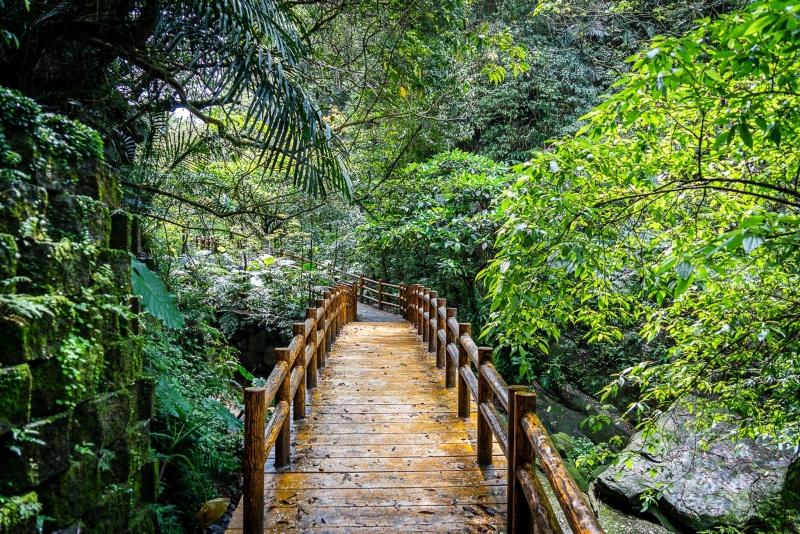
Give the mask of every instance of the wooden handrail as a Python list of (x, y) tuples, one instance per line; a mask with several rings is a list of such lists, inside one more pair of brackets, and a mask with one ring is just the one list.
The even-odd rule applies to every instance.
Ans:
[[(324, 298), (316, 301), (317, 308), (307, 308), (305, 322), (293, 324), (294, 336), (287, 347), (275, 349), (276, 363), (263, 387), (248, 387), (244, 389), (245, 412), (245, 453), (243, 466), (244, 484), (243, 500), (244, 532), (248, 534), (261, 534), (264, 530), (264, 468), (269, 451), (275, 446), (275, 462), (278, 467), (290, 464), (290, 412), (294, 419), (301, 419), (305, 417), (306, 388), (315, 388), (317, 383), (317, 370), (325, 366), (327, 353), (343, 325), (354, 320), (357, 314), (356, 284), (352, 286), (342, 285), (324, 293)], [(267, 406), (276, 401), (271, 417), (266, 419)]]
[[(429, 288), (418, 285), (401, 285), (400, 293), (401, 313), (417, 330), (429, 351), (436, 354), (437, 367), (445, 369), (446, 388), (458, 387), (458, 416), (468, 417), (470, 397), (478, 406), (477, 456), (479, 465), (492, 464), (492, 436), (498, 441), (508, 461), (508, 533), (530, 532), (536, 526), (536, 532), (561, 534), (561, 530), (542, 485), (533, 470), (537, 458), (574, 534), (603, 534), (602, 529), (580, 490), (565, 468), (548, 435), (535, 413), (535, 394), (528, 391), (528, 386), (509, 386), (491, 362), (492, 348), (478, 346), (472, 335), (470, 323), (458, 322), (456, 308), (448, 307), (447, 301)], [(508, 413), (506, 423), (501, 408)]]
[(538, 459), (543, 471), (570, 526), (574, 532), (598, 533), (603, 532), (583, 494), (567, 471), (565, 466), (541, 421), (533, 411), (529, 411), (520, 418), (521, 427), (533, 450), (533, 460)]

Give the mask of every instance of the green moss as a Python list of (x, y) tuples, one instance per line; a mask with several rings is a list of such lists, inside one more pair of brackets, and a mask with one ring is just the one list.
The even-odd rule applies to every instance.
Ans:
[(6, 434), (0, 443), (0, 464), (4, 467), (0, 481), (0, 493), (13, 494), (29, 490), (51, 479), (68, 468), (71, 450), (69, 437), (71, 421), (71, 412), (67, 412), (36, 421), (19, 429), (12, 434)]
[(575, 447), (575, 442), (572, 437), (562, 432), (552, 434), (550, 437), (553, 443), (562, 458), (567, 458)]
[(76, 407), (75, 412), (72, 437), (73, 442), (91, 442), (100, 447), (104, 447), (125, 436), (127, 427), (132, 418), (135, 407), (135, 400), (130, 390), (124, 389), (95, 398)]
[(47, 194), (44, 188), (19, 180), (4, 179), (0, 178), (0, 232), (38, 239), (46, 239), (44, 224), (47, 201)]
[(39, 491), (44, 507), (43, 511), (45, 515), (53, 519), (54, 525), (69, 525), (81, 517), (99, 498), (102, 488), (99, 473), (97, 456), (92, 453), (85, 453), (75, 454), (69, 464), (67, 471), (45, 484)]
[(36, 525), (36, 520), (38, 515), (41, 510), (41, 505), (38, 501), (38, 495), (34, 492), (30, 492), (23, 495), (8, 497), (0, 496), (0, 533), (17, 533), (21, 534), (37, 532)]
[(3, 339), (3, 345), (0, 349), (0, 362), (7, 365), (27, 362), (51, 357), (57, 353), (64, 337), (72, 328), (75, 322), (75, 308), (73, 303), (65, 297), (48, 295), (36, 297), (23, 297), (26, 302), (48, 309), (49, 313), (44, 313), (37, 317), (19, 317), (15, 318), (8, 315), (0, 319), (0, 339)]
[(33, 362), (31, 368), (33, 379), (33, 395), (36, 401), (32, 406), (32, 412), (34, 416), (47, 415), (66, 408), (72, 407), (95, 394), (100, 388), (103, 365), (103, 350), (102, 346), (73, 332), (66, 336), (54, 357), (46, 360)]
[(116, 294), (127, 294), (131, 293), (131, 256), (127, 251), (118, 249), (103, 249), (99, 251), (98, 262), (108, 265), (111, 270), (113, 282)]
[(115, 486), (110, 488), (101, 498), (96, 505), (85, 517), (87, 532), (127, 532), (132, 510), (131, 502), (133, 494), (133, 488), (127, 485)]
[(0, 86), (0, 175), (15, 175), (30, 179), (54, 166), (74, 167), (86, 159), (103, 161), (103, 144), (98, 132), (66, 117), (43, 112), (42, 108), (32, 100), (13, 90)]
[(583, 475), (574, 464), (572, 460), (567, 459), (564, 462), (565, 467), (569, 473), (575, 481), (579, 488), (584, 492), (588, 491), (589, 484)]
[(77, 242), (90, 243), (99, 247), (107, 246), (110, 227), (110, 217), (108, 209), (104, 203), (85, 196), (60, 194), (53, 197), (47, 209), (47, 220), (50, 230), (50, 234), (56, 239), (69, 239)]
[(105, 366), (103, 370), (104, 382), (104, 387), (108, 389), (114, 389), (128, 385), (137, 379), (141, 374), (143, 366), (143, 360), (142, 347), (143, 341), (140, 336), (121, 337), (116, 340), (106, 343)]
[(111, 248), (127, 251), (131, 251), (132, 235), (132, 216), (126, 212), (117, 210), (111, 216), (111, 232), (109, 246)]
[(11, 427), (27, 423), (30, 417), (31, 392), (32, 388), (32, 378), (29, 366), (25, 364), (12, 367), (0, 369), (0, 434), (6, 433)]
[[(4, 234), (0, 234), (0, 280), (11, 278), (16, 275), (16, 271), (18, 255), (18, 250), (15, 239), (12, 235)], [(4, 288), (4, 291), (13, 290), (13, 286), (9, 288)]]
[(92, 274), (97, 252), (91, 247), (77, 245), (68, 241), (52, 242), (46, 242), (23, 240), (20, 245), (20, 256), (18, 266), (18, 274), (28, 277), (30, 281), (19, 286), (20, 291), (38, 295), (52, 293), (70, 296), (79, 295), (82, 288), (89, 287), (92, 281)]

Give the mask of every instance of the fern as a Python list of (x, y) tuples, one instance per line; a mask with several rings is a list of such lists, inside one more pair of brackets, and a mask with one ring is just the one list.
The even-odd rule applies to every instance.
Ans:
[(133, 289), (136, 294), (141, 297), (145, 310), (155, 317), (161, 320), (167, 327), (175, 329), (183, 329), (185, 324), (184, 317), (178, 308), (176, 302), (176, 297), (168, 291), (161, 279), (144, 264), (132, 258), (131, 263), (131, 276)]
[[(4, 293), (0, 295), (0, 315), (3, 319), (23, 326), (32, 320), (43, 318), (45, 316), (53, 316), (52, 311), (44, 304), (33, 299), (26, 295)], [(0, 281), (0, 287), (5, 288), (11, 287), (14, 283), (29, 281), (29, 279), (22, 277), (16, 277)]]

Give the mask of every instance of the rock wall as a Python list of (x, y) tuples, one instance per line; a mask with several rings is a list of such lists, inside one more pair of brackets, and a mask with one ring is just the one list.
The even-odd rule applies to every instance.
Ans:
[(45, 113), (32, 102), (4, 89), (0, 95), (0, 341), (0, 532), (35, 532), (39, 522), (45, 532), (80, 527), (82, 532), (153, 532), (151, 510), (156, 490), (155, 465), (148, 460), (149, 422), (153, 407), (153, 383), (142, 377), (142, 354), (137, 315), (131, 310), (130, 281), (131, 215), (118, 209), (120, 192), (116, 177), (106, 171), (100, 153), (86, 158), (79, 146), (93, 142), (90, 130)]

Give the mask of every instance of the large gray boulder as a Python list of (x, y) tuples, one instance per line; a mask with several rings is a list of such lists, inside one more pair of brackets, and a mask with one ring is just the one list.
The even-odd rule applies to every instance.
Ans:
[(684, 410), (674, 409), (658, 419), (657, 431), (646, 439), (643, 433), (637, 433), (623, 452), (622, 461), (602, 473), (598, 479), (598, 492), (606, 499), (636, 509), (641, 508), (641, 496), (648, 492), (662, 493), (657, 505), (662, 512), (679, 526), (697, 531), (724, 525), (742, 526), (756, 521), (759, 506), (781, 495), (787, 480), (787, 475), (799, 456), (794, 449), (782, 450), (773, 444), (759, 443), (753, 440), (730, 441), (730, 428), (723, 424), (716, 427), (711, 435), (694, 432), (694, 417)]

